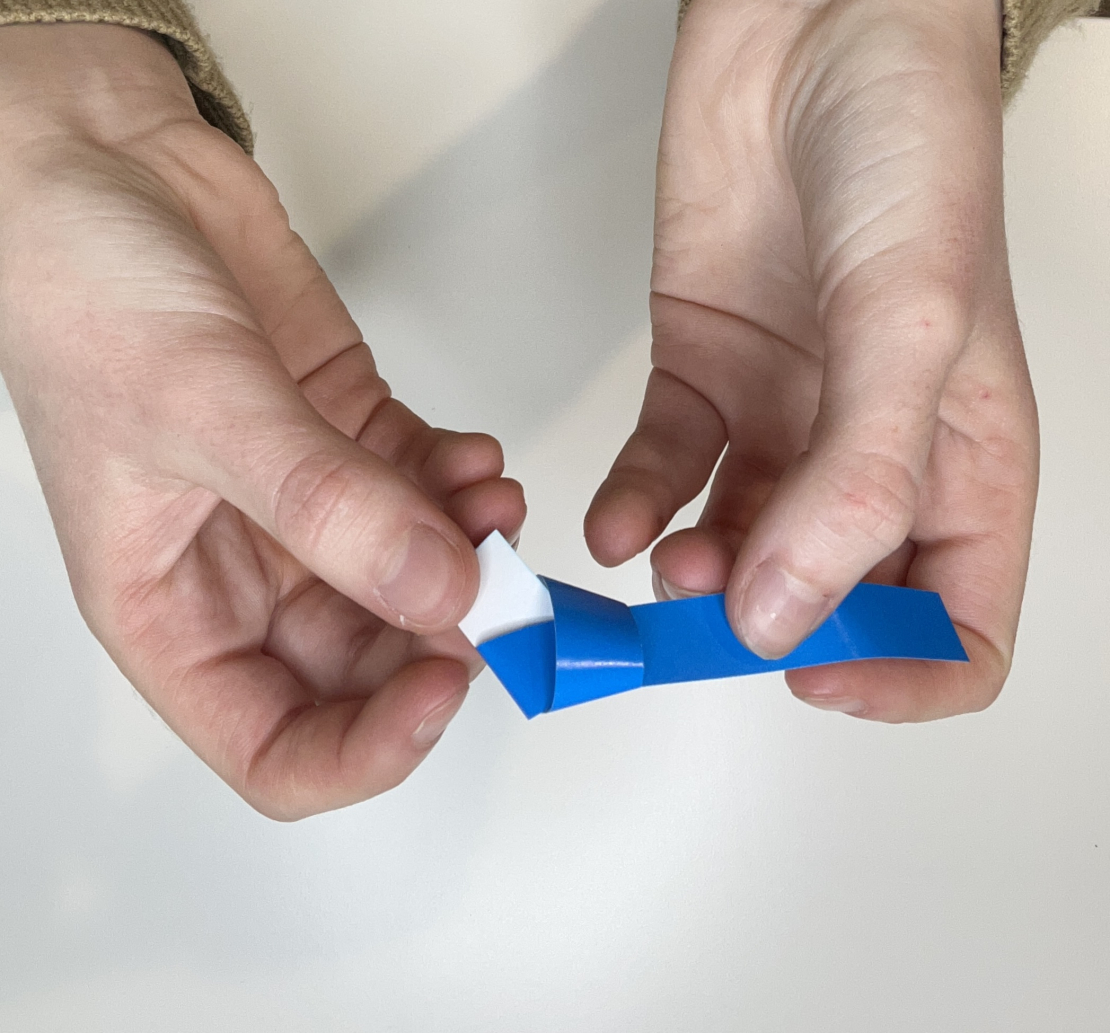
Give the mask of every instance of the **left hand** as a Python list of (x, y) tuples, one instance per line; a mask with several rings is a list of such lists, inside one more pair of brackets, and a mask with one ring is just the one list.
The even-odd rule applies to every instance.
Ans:
[(422, 761), (459, 707), (481, 660), (456, 628), (477, 595), (479, 572), (472, 545), (496, 528), (512, 538), (526, 515), (520, 486), (504, 477), (501, 446), (491, 437), (432, 429), (393, 397), (340, 298), (286, 216), (274, 186), (236, 144), (200, 119), (181, 69), (161, 43), (118, 25), (36, 25), (0, 27), (0, 362), (40, 477), (81, 613), (118, 666), (180, 737), (251, 805), (273, 818), (292, 819), (360, 801), (397, 785)]

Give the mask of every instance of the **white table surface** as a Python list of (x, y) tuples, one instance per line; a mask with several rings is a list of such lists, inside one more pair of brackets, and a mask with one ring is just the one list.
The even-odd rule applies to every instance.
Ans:
[[(0, 394), (0, 1031), (62, 1033), (364, 1033), (796, 1033), (1087, 1033), (1110, 1028), (1110, 171), (1110, 22), (1090, 23), (1053, 38), (1008, 119), (1009, 232), (1017, 296), (1044, 424), (1043, 486), (1018, 657), (1004, 697), (986, 713), (927, 726), (884, 727), (810, 709), (792, 699), (778, 676), (633, 693), (527, 723), (487, 673), (429, 761), (399, 790), (359, 807), (284, 827), (253, 814), (167, 731), (117, 673), (80, 621), (11, 404)], [(254, 110), (262, 160), (282, 188), (294, 218), (335, 275), (399, 397), (438, 423), (499, 433), (532, 506), (521, 552), (536, 570), (636, 602), (650, 596), (646, 561), (609, 573), (590, 563), (579, 529), (587, 500), (634, 419), (645, 372), (653, 151), (673, 22), (673, 0), (426, 0), (307, 3), (281, 0), (207, 0), (196, 5)]]

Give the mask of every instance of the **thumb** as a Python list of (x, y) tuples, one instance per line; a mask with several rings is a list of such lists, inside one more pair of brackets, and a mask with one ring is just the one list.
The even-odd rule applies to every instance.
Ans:
[(912, 529), (936, 425), (938, 407), (948, 372), (967, 339), (963, 307), (936, 291), (928, 300), (920, 293), (912, 302), (891, 285), (869, 293), (886, 299), (885, 312), (870, 304), (855, 307), (849, 316), (826, 321), (826, 365), (819, 408), (807, 451), (794, 462), (762, 510), (739, 554), (728, 588), (728, 608), (735, 630), (748, 647), (763, 657), (780, 657), (791, 651), (831, 613), (850, 589), (876, 565), (903, 544)]
[(418, 633), (430, 633), (453, 627), (466, 614), (476, 595), (479, 575), (476, 557), (468, 538), (417, 486), (386, 462), (331, 426), (307, 402), (273, 353), (244, 371), (246, 376), (220, 378), (221, 418), (195, 421), (192, 441), (201, 443), (196, 454), (185, 457), (189, 479), (214, 491), (262, 527), (306, 567), (337, 590), (390, 623)]

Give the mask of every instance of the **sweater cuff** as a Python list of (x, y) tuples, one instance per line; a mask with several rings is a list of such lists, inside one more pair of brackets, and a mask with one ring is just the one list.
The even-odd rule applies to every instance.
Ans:
[(189, 84), (199, 112), (208, 122), (234, 139), (249, 154), (253, 152), (253, 135), (248, 118), (234, 90), (220, 68), (208, 42), (200, 30), (190, 9), (180, 0), (33, 0), (0, 0), (0, 25), (68, 22), (109, 23), (143, 30), (156, 34), (176, 58)]
[(1064, 22), (1079, 17), (1093, 15), (1100, 11), (1100, 0), (1003, 0), (1002, 92), (1006, 101), (1012, 98), (1025, 78), (1037, 49), (1053, 30)]
[[(1074, 0), (1003, 0), (1003, 35), (1001, 59), (1001, 80), (1004, 100), (1008, 102), (1018, 90), (1028, 71), (1037, 50), (1041, 44), (1054, 29), (1067, 20), (1099, 13), (1110, 16), (1110, 0)], [(678, 18), (680, 24), (692, 0), (680, 0)]]

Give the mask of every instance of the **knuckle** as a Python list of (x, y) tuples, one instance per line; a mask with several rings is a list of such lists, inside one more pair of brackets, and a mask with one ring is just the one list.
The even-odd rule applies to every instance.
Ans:
[(908, 328), (916, 339), (924, 344), (929, 351), (951, 360), (962, 350), (970, 330), (969, 323), (969, 299), (954, 285), (941, 283), (933, 285), (916, 298), (915, 303), (910, 306), (908, 318), (912, 321)]
[(915, 367), (935, 375), (943, 373), (964, 349), (971, 329), (972, 300), (966, 287), (950, 276), (917, 273), (905, 276), (905, 286), (892, 285), (887, 274), (872, 274), (865, 263), (832, 289), (825, 307), (826, 330), (833, 340), (863, 342), (865, 346), (888, 353), (892, 342), (899, 342), (899, 355), (910, 359)]
[(298, 798), (295, 794), (291, 796), (253, 787), (246, 787), (240, 790), (240, 795), (251, 808), (264, 817), (276, 822), (285, 823), (293, 823), (301, 821), (318, 813), (325, 808), (306, 799)]
[(967, 702), (962, 711), (966, 714), (980, 713), (986, 710), (996, 702), (1002, 691), (1002, 682), (996, 682), (984, 687), (978, 695)]
[(498, 439), (488, 434), (480, 433), (472, 435), (476, 449), (488, 465), (491, 476), (499, 476), (505, 471), (505, 459), (503, 447)]
[(435, 450), (432, 461), (449, 465), (457, 463), (472, 482), (497, 477), (503, 473), (505, 465), (503, 450), (499, 441), (491, 435), (475, 432), (446, 435)]
[(857, 455), (828, 475), (835, 501), (823, 521), (833, 540), (831, 546), (839, 549), (846, 545), (855, 551), (871, 556), (878, 552), (887, 555), (903, 543), (911, 529), (915, 515), (918, 491), (916, 480), (905, 464), (890, 457), (875, 453)]
[(962, 713), (978, 713), (987, 709), (997, 701), (1003, 689), (1009, 674), (1012, 660), (1010, 656), (996, 649), (988, 664), (988, 673), (975, 684), (972, 691), (964, 701)]
[(336, 529), (351, 525), (357, 507), (352, 488), (354, 480), (351, 460), (313, 454), (298, 461), (282, 478), (274, 494), (273, 509), (275, 529), (282, 540), (295, 542), (302, 548), (314, 553), (320, 547), (325, 535), (335, 535)]
[(316, 704), (307, 704), (292, 711), (281, 719), (265, 740), (252, 748), (245, 742), (230, 750), (225, 766), (231, 774), (229, 783), (248, 805), (264, 816), (278, 822), (294, 822), (327, 809), (327, 787), (313, 771), (297, 761), (303, 755), (309, 735), (301, 718), (312, 710)]

